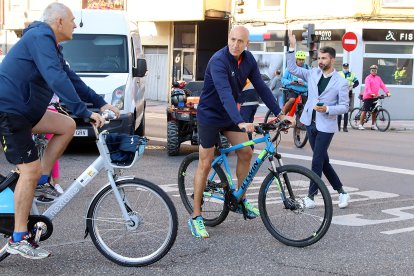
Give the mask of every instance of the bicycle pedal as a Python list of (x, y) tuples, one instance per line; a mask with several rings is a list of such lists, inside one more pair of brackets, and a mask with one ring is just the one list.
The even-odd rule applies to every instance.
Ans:
[(56, 200), (55, 199), (49, 198), (43, 195), (40, 196), (36, 197), (35, 198), (35, 202), (40, 203), (52, 203)]

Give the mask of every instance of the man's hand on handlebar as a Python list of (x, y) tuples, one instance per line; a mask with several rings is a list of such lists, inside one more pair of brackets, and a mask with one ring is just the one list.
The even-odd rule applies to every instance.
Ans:
[(95, 127), (99, 128), (103, 126), (104, 126), (106, 120), (104, 120), (106, 119), (99, 114), (94, 112), (93, 112), (90, 117), (91, 121), (92, 119), (92, 123)]
[(252, 123), (248, 123), (242, 122), (244, 123), (239, 123), (238, 126), (241, 130), (243, 130), (248, 133), (250, 133), (254, 132), (254, 124)]
[(279, 115), (278, 118), (281, 121), (287, 122), (287, 125), (295, 125), (296, 122), (295, 121), (294, 117), (286, 115)]
[(120, 117), (120, 112), (118, 108), (110, 104), (106, 104), (100, 108), (100, 111), (103, 112), (106, 110), (110, 110), (114, 112), (117, 119), (118, 118)]

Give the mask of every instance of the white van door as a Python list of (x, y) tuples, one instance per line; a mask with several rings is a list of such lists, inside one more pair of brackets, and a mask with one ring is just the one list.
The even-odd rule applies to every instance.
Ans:
[(147, 63), (148, 71), (146, 79), (146, 99), (154, 100), (159, 101), (168, 101), (169, 93), (169, 86), (167, 85), (168, 79), (168, 47), (144, 47), (144, 52)]

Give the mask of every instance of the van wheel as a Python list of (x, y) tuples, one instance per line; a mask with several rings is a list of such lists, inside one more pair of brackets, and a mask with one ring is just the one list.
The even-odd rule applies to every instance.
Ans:
[(179, 140), (179, 131), (177, 122), (173, 121), (169, 121), (167, 124), (167, 151), (169, 156), (174, 156), (179, 154), (180, 143)]

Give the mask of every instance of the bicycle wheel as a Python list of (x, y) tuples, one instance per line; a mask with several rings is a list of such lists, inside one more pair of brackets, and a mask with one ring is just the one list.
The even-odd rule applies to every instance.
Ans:
[[(229, 214), (229, 210), (224, 203), (224, 194), (225, 192), (224, 187), (228, 187), (228, 183), (222, 168), (216, 165), (210, 173), (215, 175), (212, 181), (208, 181), (203, 194), (202, 209), (201, 215), (203, 216), (205, 225), (213, 227), (223, 222)], [(178, 186), (181, 199), (186, 209), (190, 215), (193, 213), (194, 187), (194, 178), (198, 165), (199, 157), (199, 153), (193, 153), (186, 156), (180, 166), (178, 173)]]
[(358, 126), (360, 122), (361, 111), (359, 107), (352, 109), (349, 116), (349, 122), (350, 126), (354, 129), (358, 129)]
[(303, 123), (300, 122), (300, 117), (302, 112), (298, 112), (295, 119), (296, 121), (295, 125), (293, 129), (293, 138), (295, 146), (299, 148), (303, 148), (306, 144), (308, 140), (307, 132), (306, 127)]
[[(279, 241), (289, 246), (300, 247), (308, 246), (320, 240), (326, 233), (330, 226), (332, 215), (332, 204), (330, 195), (326, 187), (320, 178), (313, 172), (303, 167), (296, 165), (288, 165), (277, 168), (277, 178), (273, 173), (269, 173), (263, 182), (259, 192), (259, 208), (262, 220), (269, 232)], [(317, 206), (311, 210), (304, 207), (304, 199), (307, 195), (310, 181), (314, 181), (318, 187), (318, 193), (314, 198)], [(284, 203), (280, 196), (282, 188), (287, 198)], [(276, 183), (280, 182), (280, 186)]]
[(87, 228), (96, 247), (106, 258), (120, 265), (127, 266), (144, 266), (149, 265), (161, 259), (171, 248), (175, 241), (177, 233), (178, 223), (176, 210), (171, 200), (163, 190), (154, 184), (138, 178), (120, 180), (116, 182), (119, 191), (123, 202), (129, 214), (130, 221), (126, 223), (122, 215), (119, 206), (110, 184), (103, 188), (94, 198), (89, 208), (87, 215)]
[(4, 234), (0, 233), (0, 262), (6, 258), (6, 257), (10, 255), (6, 250), (7, 246), (7, 244), (9, 236), (7, 236)]
[(376, 125), (379, 131), (383, 132), (387, 131), (390, 125), (390, 121), (391, 121), (389, 113), (386, 109), (380, 108), (377, 113), (376, 121)]

